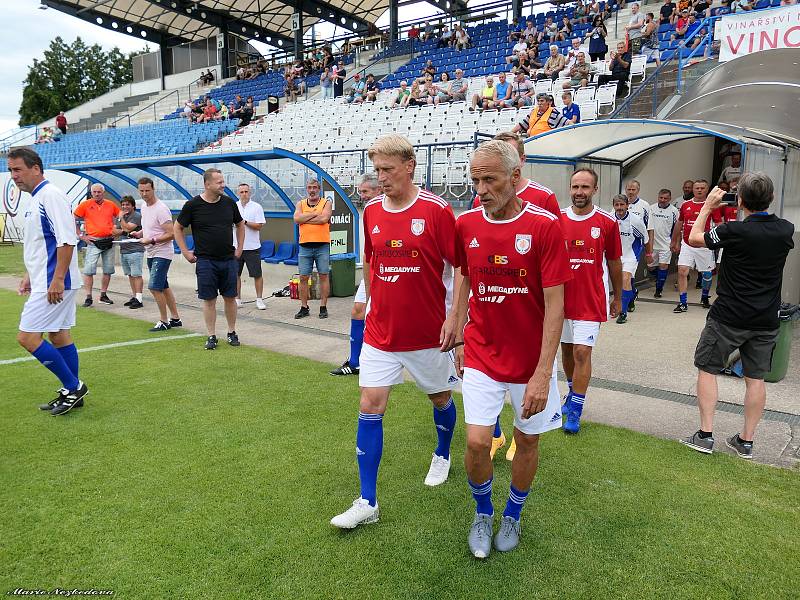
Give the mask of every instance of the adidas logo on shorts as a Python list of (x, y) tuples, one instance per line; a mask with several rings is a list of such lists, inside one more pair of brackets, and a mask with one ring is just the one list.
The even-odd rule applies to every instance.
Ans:
[(474, 236), (469, 245), (469, 248), (476, 248), (480, 247), (480, 245), (475, 237)]
[(562, 416), (560, 412), (556, 412), (552, 418), (550, 419), (550, 423), (557, 422), (555, 421), (560, 421), (562, 418)]
[(456, 376), (452, 375), (450, 375), (448, 381), (449, 384), (453, 384), (458, 382), (459, 380)]

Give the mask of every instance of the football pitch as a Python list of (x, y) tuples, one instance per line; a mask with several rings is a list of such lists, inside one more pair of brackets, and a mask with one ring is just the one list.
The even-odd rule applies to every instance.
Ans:
[[(516, 551), (480, 562), (470, 556), (465, 539), (474, 509), (463, 468), (464, 434), (461, 406), (449, 482), (434, 489), (422, 485), (436, 437), (429, 403), (410, 383), (395, 388), (385, 422), (385, 446), (379, 480), (380, 522), (346, 533), (330, 527), (329, 518), (348, 507), (358, 493), (354, 448), (358, 390), (357, 379), (328, 377), (329, 365), (243, 346), (204, 352), (201, 337), (185, 337), (187, 330), (148, 335), (142, 322), (92, 310), (79, 310), (75, 341), (81, 349), (157, 336), (177, 339), (81, 353), (81, 375), (91, 390), (84, 407), (60, 418), (39, 411), (36, 404), (48, 401), (59, 384), (36, 362), (0, 363), (0, 594), (16, 589), (113, 589), (115, 598), (722, 598), (797, 598), (800, 576), (800, 473), (746, 462), (721, 453), (705, 457), (672, 442), (588, 422), (576, 438), (554, 431), (543, 436), (540, 470), (522, 516), (522, 544)], [(0, 362), (27, 355), (14, 341), (22, 299), (0, 290)], [(499, 452), (495, 462), (495, 508), (501, 513), (508, 490), (510, 465)], [(510, 429), (510, 411), (505, 410), (503, 427)]]

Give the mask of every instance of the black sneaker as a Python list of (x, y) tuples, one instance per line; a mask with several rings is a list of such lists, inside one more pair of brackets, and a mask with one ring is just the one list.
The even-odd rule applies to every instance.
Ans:
[(83, 397), (88, 394), (88, 388), (85, 383), (79, 381), (79, 387), (75, 390), (69, 391), (61, 397), (60, 401), (55, 405), (51, 411), (51, 415), (56, 416), (65, 414), (74, 408), (77, 408), (83, 405)]
[(170, 328), (181, 327), (183, 326), (181, 319), (177, 318), (170, 318), (169, 324)]
[(662, 296), (662, 291), (658, 290), (656, 290), (654, 294), (654, 298), (661, 298)]
[(43, 411), (51, 411), (55, 406), (69, 391), (65, 388), (60, 388), (57, 392), (57, 396), (52, 400), (45, 404), (40, 404), (39, 409)]
[(303, 307), (301, 306), (300, 310), (296, 313), (294, 317), (295, 319), (299, 319), (307, 317), (311, 314), (308, 307)]
[(733, 436), (726, 439), (726, 446), (734, 450), (740, 458), (747, 459), (752, 459), (752, 455), (753, 443), (742, 441), (738, 433)]
[(357, 375), (359, 374), (359, 367), (352, 367), (347, 359), (341, 366), (334, 370), (330, 371), (330, 375), (336, 376)]
[(136, 299), (137, 298), (133, 297), (132, 298), (123, 304), (123, 306), (127, 307), (131, 306), (131, 305)]
[(139, 309), (144, 307), (143, 303), (138, 300), (139, 299), (133, 298), (127, 306), (131, 309)]
[(235, 347), (240, 346), (240, 344), (238, 336), (234, 330), (233, 332), (229, 332), (227, 335), (227, 341), (230, 345)]
[(157, 321), (153, 327), (149, 329), (149, 332), (154, 332), (167, 331), (171, 328), (169, 324), (162, 321)]
[(207, 350), (212, 350), (216, 349), (218, 343), (217, 338), (216, 335), (208, 336), (208, 337), (204, 347)]
[(710, 309), (711, 305), (709, 297), (705, 296), (701, 298), (701, 303), (702, 307), (706, 309)]
[(628, 312), (635, 312), (636, 307), (635, 306), (635, 301), (638, 297), (638, 290), (634, 293), (634, 297), (630, 300), (628, 307)]
[(319, 317), (320, 319), (324, 319), (328, 318), (328, 314), (327, 307), (321, 306), (319, 312)]
[(91, 296), (87, 296), (83, 304), (82, 303), (82, 307), (91, 307), (93, 303), (93, 300)]
[(113, 305), (114, 303), (107, 295), (106, 293), (101, 293), (99, 299), (100, 302), (109, 305)]
[(685, 303), (678, 303), (674, 309), (673, 308), (673, 313), (686, 313), (688, 310), (688, 305)]
[(625, 313), (620, 313), (616, 319), (616, 323), (619, 324), (623, 324), (627, 322), (627, 314)]
[(679, 439), (678, 441), (687, 446), (701, 453), (712, 454), (713, 450), (714, 441), (713, 437), (700, 438), (700, 430), (688, 437), (683, 439)]

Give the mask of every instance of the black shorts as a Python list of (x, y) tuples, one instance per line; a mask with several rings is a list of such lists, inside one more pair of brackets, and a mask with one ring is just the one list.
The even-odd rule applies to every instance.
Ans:
[(235, 258), (218, 260), (206, 258), (197, 258), (196, 273), (198, 293), (198, 298), (202, 300), (209, 300), (214, 299), (219, 295), (225, 297), (234, 298), (237, 294), (237, 284), (238, 262)]
[(254, 249), (252, 250), (243, 250), (241, 256), (238, 261), (238, 274), (240, 277), (246, 264), (249, 276), (250, 277), (255, 279), (262, 277), (262, 267), (261, 263), (260, 250)]
[(741, 357), (744, 376), (753, 379), (764, 379), (765, 375), (771, 371), (773, 353), (775, 348), (778, 329), (770, 330), (751, 330), (735, 328), (712, 319), (708, 318), (697, 345), (694, 362), (697, 369), (713, 374), (719, 374), (726, 365), (728, 358), (734, 350), (739, 349)]

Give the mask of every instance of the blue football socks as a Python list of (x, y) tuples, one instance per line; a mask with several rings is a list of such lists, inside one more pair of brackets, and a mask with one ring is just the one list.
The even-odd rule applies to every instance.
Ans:
[(43, 340), (40, 345), (32, 354), (41, 364), (47, 368), (60, 380), (62, 387), (68, 390), (73, 390), (77, 389), (80, 383), (77, 377), (72, 371), (65, 361), (60, 352), (53, 347), (49, 342)]
[(488, 481), (481, 484), (476, 484), (469, 480), (469, 485), (471, 489), (473, 497), (476, 502), (476, 512), (480, 514), (485, 514), (490, 516), (494, 514), (491, 498), (492, 490), (492, 477)]
[(368, 501), (371, 506), (375, 506), (377, 501), (376, 488), (378, 472), (382, 453), (383, 439), (383, 433), (382, 414), (359, 413), (356, 446), (356, 450), (361, 488), (361, 497)]
[(351, 319), (350, 336), (350, 355), (348, 362), (352, 368), (358, 368), (360, 365), (360, 355), (363, 343), (364, 330), (366, 321), (358, 319)]
[(687, 304), (688, 298), (688, 293), (681, 293), (680, 296), (680, 303), (683, 304)]
[(577, 416), (581, 416), (585, 400), (585, 394), (580, 394), (572, 392), (571, 396), (572, 408), (572, 414), (576, 414)]
[(668, 269), (661, 269), (659, 268), (657, 272), (656, 290), (660, 292), (663, 290), (666, 280), (668, 276)]
[(522, 491), (517, 490), (512, 484), (510, 488), (509, 496), (507, 502), (506, 507), (503, 513), (503, 516), (511, 517), (519, 522), (522, 509), (530, 490)]
[(60, 354), (68, 367), (75, 377), (79, 379), (79, 362), (78, 353), (74, 343), (68, 344), (70, 345), (55, 348)]
[(710, 289), (712, 284), (713, 278), (713, 273), (710, 271), (706, 271), (702, 273), (702, 287), (701, 296), (704, 298), (708, 298), (710, 294)]
[(445, 407), (440, 409), (435, 406), (433, 408), (433, 419), (436, 427), (438, 439), (438, 444), (434, 454), (449, 460), (450, 452), (450, 448), (457, 419), (456, 407), (451, 396)]
[(630, 302), (634, 299), (634, 294), (633, 290), (624, 290), (623, 288), (622, 295), (622, 307), (621, 309), (623, 314), (628, 314), (628, 309)]
[(500, 421), (500, 416), (498, 415), (495, 425), (495, 427), (493, 435), (494, 438), (498, 438), (502, 436), (502, 431)]

